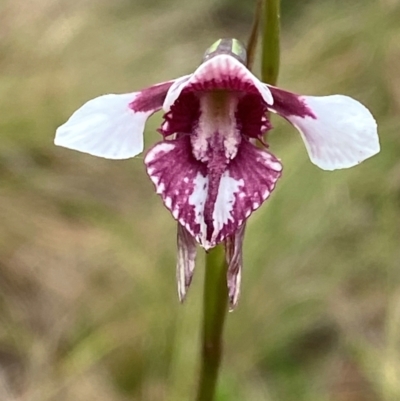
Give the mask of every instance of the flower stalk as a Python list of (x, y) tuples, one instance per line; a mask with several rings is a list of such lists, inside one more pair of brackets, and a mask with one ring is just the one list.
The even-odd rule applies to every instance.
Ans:
[(202, 339), (201, 360), (199, 383), (196, 401), (212, 401), (214, 398), (223, 350), (223, 341), (222, 337), (225, 320), (228, 309), (228, 293), (226, 281), (227, 269), (223, 246), (219, 245), (209, 251), (206, 255), (206, 265), (204, 286)]
[(262, 43), (261, 76), (263, 81), (276, 86), (279, 72), (280, 56), (280, 0), (265, 0), (263, 13), (264, 13), (262, 33)]
[[(203, 300), (203, 316), (201, 362), (198, 392), (196, 401), (214, 401), (223, 350), (223, 330), (228, 307), (227, 272), (228, 267), (225, 259), (223, 246), (219, 245), (206, 254), (206, 265)], [(262, 55), (261, 66), (263, 80), (271, 84), (276, 84), (279, 71), (280, 55), (279, 37), (280, 33), (280, 0), (257, 0), (254, 20), (247, 46), (247, 67), (251, 70), (254, 63), (255, 55), (259, 33), (260, 17), (262, 9), (264, 13), (263, 17)]]

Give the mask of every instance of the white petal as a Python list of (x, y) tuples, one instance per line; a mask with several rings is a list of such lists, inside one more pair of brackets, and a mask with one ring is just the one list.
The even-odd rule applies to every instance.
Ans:
[(168, 91), (176, 80), (172, 80), (148, 87), (138, 92), (117, 95), (113, 94), (104, 95), (89, 101), (74, 113), (67, 122), (58, 128), (56, 133), (55, 144), (61, 146), (98, 156), (113, 159), (124, 159), (136, 156), (143, 150), (143, 134), (146, 121), (153, 113), (161, 109)]
[(293, 124), (300, 132), (312, 162), (324, 170), (332, 170), (351, 167), (378, 153), (380, 148), (376, 122), (367, 108), (357, 101), (349, 97), (340, 95), (322, 97), (300, 96), (299, 98), (313, 115), (293, 115), (281, 114)]
[(136, 156), (143, 151), (143, 134), (145, 123), (148, 118), (154, 111), (152, 110), (144, 112), (134, 112), (129, 106), (141, 92), (125, 94), (118, 95), (114, 94), (104, 95), (91, 100), (86, 103), (73, 114), (66, 123), (60, 126), (56, 131), (55, 144), (61, 146), (90, 154), (96, 156), (112, 159), (124, 159)]

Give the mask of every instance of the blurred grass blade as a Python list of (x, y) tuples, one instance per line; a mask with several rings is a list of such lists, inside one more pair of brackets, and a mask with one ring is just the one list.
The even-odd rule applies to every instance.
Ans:
[(257, 0), (254, 14), (254, 18), (252, 28), (247, 44), (247, 66), (249, 70), (253, 70), (252, 69), (254, 62), (258, 41), (259, 35), (259, 30), (262, 13), (263, 0)]
[(264, 82), (274, 85), (276, 84), (279, 72), (280, 54), (280, 0), (265, 0), (263, 12), (264, 16), (263, 20), (262, 45), (261, 77)]

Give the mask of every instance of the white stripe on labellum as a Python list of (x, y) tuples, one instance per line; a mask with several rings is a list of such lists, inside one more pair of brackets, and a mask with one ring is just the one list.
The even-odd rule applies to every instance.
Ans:
[[(194, 223), (200, 227), (198, 234), (197, 232), (196, 239), (202, 244), (207, 244), (206, 235), (206, 226), (204, 218), (204, 209), (207, 197), (208, 191), (209, 180), (207, 176), (204, 176), (202, 172), (198, 172), (193, 182), (193, 190), (188, 200), (188, 204), (194, 208)], [(191, 226), (189, 222), (181, 221), (188, 229), (190, 231)]]
[(218, 193), (214, 208), (214, 221), (213, 223), (214, 229), (211, 242), (211, 247), (223, 240), (228, 236), (234, 234), (250, 215), (254, 211), (260, 207), (264, 201), (268, 198), (275, 187), (277, 181), (281, 175), (282, 170), (282, 166), (279, 160), (274, 156), (266, 151), (256, 147), (247, 140), (242, 140), (237, 155), (229, 164), (221, 179)]
[[(214, 229), (211, 241), (213, 242), (224, 228), (226, 226), (230, 223), (234, 222), (233, 208), (237, 201), (237, 196), (239, 200), (245, 196), (243, 189), (245, 184), (243, 178), (236, 179), (229, 176), (229, 170), (224, 172), (221, 178), (213, 213), (213, 223)], [(243, 223), (243, 219), (236, 222), (239, 227)]]

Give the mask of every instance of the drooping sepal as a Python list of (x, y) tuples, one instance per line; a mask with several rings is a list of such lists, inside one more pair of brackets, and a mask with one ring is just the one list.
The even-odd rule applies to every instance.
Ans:
[(195, 240), (191, 234), (178, 222), (177, 229), (177, 265), (176, 269), (177, 281), (179, 299), (182, 303), (184, 301), (189, 287), (191, 283), (195, 266), (195, 262), (197, 250), (197, 245)]
[(230, 236), (228, 236), (224, 242), (225, 248), (226, 261), (228, 266), (227, 275), (227, 280), (229, 303), (231, 312), (237, 305), (239, 299), (241, 287), (241, 278), (243, 262), (242, 252), (244, 235), (246, 223), (244, 223), (238, 230), (237, 232)]

